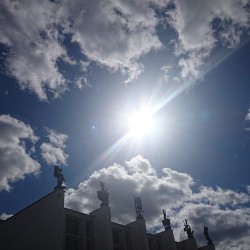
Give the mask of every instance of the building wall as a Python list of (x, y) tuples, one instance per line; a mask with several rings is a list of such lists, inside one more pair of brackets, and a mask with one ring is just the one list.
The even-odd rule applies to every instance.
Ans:
[(174, 232), (170, 229), (167, 230), (162, 232), (158, 234), (157, 234), (160, 238), (161, 246), (165, 246), (162, 248), (165, 250), (177, 250), (177, 248), (175, 240), (173, 233)]
[(85, 214), (69, 209), (65, 209), (65, 220), (64, 241), (64, 249), (67, 250), (75, 250), (79, 249), (84, 250), (94, 250), (94, 216), (89, 215)]
[[(139, 219), (127, 225), (122, 225), (111, 221), (111, 216), (110, 207), (106, 206), (102, 206), (88, 215), (69, 209), (64, 208), (64, 189), (58, 189), (41, 199), (0, 224), (0, 250), (16, 250), (20, 249), (31, 250), (198, 250), (197, 244), (195, 238), (189, 239), (179, 242), (175, 241), (172, 229), (164, 231), (155, 235), (147, 233), (146, 225), (144, 219)], [(211, 250), (215, 250), (214, 246), (205, 246), (198, 249)]]
[(133, 249), (140, 250), (150, 250), (149, 245), (148, 237), (146, 229), (145, 221), (143, 219), (139, 219), (129, 224), (129, 227), (131, 227), (131, 231), (132, 239)]
[(18, 213), (11, 217), (1, 224), (0, 229), (0, 249), (8, 250), (12, 249), (15, 250), (19, 249), (32, 250), (36, 249), (37, 250), (59, 250), (63, 249), (63, 239), (64, 217), (64, 191), (60, 189), (49, 194)]
[(113, 249), (116, 250), (131, 250), (133, 249), (132, 240), (131, 227), (122, 225), (117, 223), (112, 222), (112, 231)]
[(180, 242), (177, 242), (177, 250), (198, 250), (197, 242), (196, 242), (195, 238), (190, 238), (192, 239), (187, 239)]
[(94, 231), (95, 231), (94, 236), (96, 240), (95, 241), (95, 249), (106, 250), (113, 250), (112, 230), (111, 220), (111, 216), (110, 207), (106, 206), (104, 206), (90, 213), (95, 217), (95, 227)]

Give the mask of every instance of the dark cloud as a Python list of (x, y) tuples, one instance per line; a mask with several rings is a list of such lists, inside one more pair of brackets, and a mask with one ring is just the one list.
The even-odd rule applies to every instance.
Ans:
[[(250, 240), (249, 236), (250, 228), (250, 212), (249, 208), (242, 207), (237, 209), (222, 208), (216, 205), (210, 205), (202, 203), (200, 204), (189, 204), (183, 207), (181, 211), (178, 212), (178, 217), (188, 218), (190, 223), (192, 225), (195, 232), (195, 236), (201, 244), (205, 241), (204, 236), (202, 234), (204, 225), (210, 228), (210, 235), (217, 249), (248, 249)], [(178, 237), (184, 239), (184, 233), (180, 229)]]

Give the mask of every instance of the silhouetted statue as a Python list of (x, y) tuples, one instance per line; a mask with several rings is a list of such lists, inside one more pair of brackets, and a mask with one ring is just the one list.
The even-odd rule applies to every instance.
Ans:
[(162, 209), (162, 210), (164, 217), (164, 221), (166, 218), (166, 210)]
[(209, 245), (214, 245), (213, 242), (210, 237), (208, 233), (208, 227), (204, 226), (204, 233), (205, 237), (208, 242), (206, 243)]
[(135, 205), (136, 215), (137, 213), (136, 219), (143, 219), (142, 211), (143, 213), (141, 198), (139, 197), (134, 197)]
[(166, 231), (167, 230), (171, 230), (171, 226), (170, 219), (169, 220), (166, 216), (166, 210), (162, 209), (163, 215), (164, 215), (164, 219), (162, 221), (163, 225)]
[(184, 222), (184, 230), (187, 234), (189, 239), (194, 238), (193, 236), (194, 232), (193, 230), (192, 232), (190, 225), (187, 224), (187, 220), (185, 219), (186, 220), (182, 222)]
[(54, 166), (54, 177), (58, 178), (57, 179), (57, 187), (56, 185), (55, 189), (62, 188), (66, 188), (62, 186), (63, 182), (65, 181), (64, 177), (62, 173), (62, 168), (61, 170), (58, 166)]
[(103, 182), (100, 182), (101, 187), (101, 191), (97, 191), (97, 194), (98, 198), (102, 203), (101, 202), (101, 207), (104, 206), (108, 206), (109, 202), (109, 194), (107, 189), (105, 189), (104, 184)]

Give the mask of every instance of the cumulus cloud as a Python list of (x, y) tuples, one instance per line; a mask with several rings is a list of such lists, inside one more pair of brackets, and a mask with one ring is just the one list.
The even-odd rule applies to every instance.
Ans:
[[(138, 62), (139, 57), (153, 49), (157, 49), (161, 47), (161, 43), (156, 33), (156, 26), (158, 21), (154, 14), (154, 10), (149, 7), (148, 1), (132, 1), (126, 2), (109, 0), (103, 1), (98, 0), (92, 1), (35, 1), (31, 3), (27, 0), (23, 1), (13, 1), (3, 0), (0, 4), (0, 20), (1, 24), (0, 33), (0, 43), (4, 44), (9, 50), (6, 60), (6, 67), (10, 75), (17, 79), (22, 89), (27, 89), (35, 93), (42, 100), (48, 99), (48, 94), (56, 97), (66, 90), (70, 81), (63, 76), (58, 66), (58, 61), (62, 60), (66, 63), (73, 64), (78, 63), (67, 56), (67, 49), (64, 44), (64, 39), (66, 35), (73, 37), (71, 41), (79, 44), (83, 53), (90, 61), (94, 61), (101, 65), (104, 65), (113, 70), (119, 69), (124, 74), (128, 75), (127, 82), (136, 78), (143, 70), (143, 65)], [(86, 78), (82, 76), (75, 84), (81, 88), (87, 84)]]
[[(134, 194), (142, 196), (144, 205), (152, 216), (150, 222), (153, 217), (158, 215), (162, 204), (166, 208), (170, 208), (173, 204), (177, 205), (182, 203), (192, 193), (191, 188), (193, 181), (191, 177), (187, 174), (177, 172), (164, 167), (162, 177), (158, 177), (155, 170), (148, 161), (141, 156), (138, 156), (126, 162), (124, 166), (117, 164), (93, 172), (89, 179), (81, 183), (77, 189), (69, 189), (66, 196), (66, 203), (68, 206), (76, 208), (82, 211), (91, 211), (97, 207), (98, 201), (92, 198), (94, 197), (100, 181), (107, 183), (108, 188), (110, 191), (110, 201), (114, 218), (125, 223), (134, 218), (134, 211), (133, 198)], [(155, 209), (155, 204), (159, 204), (159, 210)], [(171, 197), (167, 195), (171, 193)]]
[[(234, 26), (238, 26), (238, 28), (249, 28), (249, 13), (246, 8), (247, 1), (243, 1), (239, 0), (238, 1), (230, 0), (226, 2), (222, 0), (216, 1), (215, 0), (206, 2), (202, 2), (198, 0), (193, 0), (188, 2), (176, 0), (174, 2), (176, 7), (173, 11), (169, 12), (173, 26), (176, 30), (178, 34), (179, 40), (182, 46), (185, 51), (193, 50), (197, 50), (207, 48), (212, 48), (217, 39), (214, 36), (214, 32), (212, 22), (219, 18), (222, 26), (228, 25), (227, 28)], [(231, 34), (231, 30), (223, 29), (223, 33), (227, 30)]]
[(237, 206), (241, 204), (245, 204), (250, 201), (249, 200), (249, 194), (242, 192), (236, 192), (232, 190), (224, 189), (218, 187), (215, 189), (210, 187), (206, 187), (202, 186), (200, 189), (199, 193), (193, 194), (193, 200), (196, 202), (205, 203), (213, 205), (230, 206)]
[(52, 165), (59, 165), (64, 164), (64, 166), (67, 162), (68, 156), (64, 151), (65, 147), (66, 147), (65, 143), (68, 137), (66, 134), (59, 133), (51, 129), (47, 129), (48, 135), (49, 143), (42, 143), (41, 147), (40, 145), (42, 158), (45, 160), (47, 164)]
[[(218, 206), (201, 203), (202, 204), (188, 204), (181, 209), (178, 213), (178, 218), (188, 218), (189, 222), (192, 228), (195, 232), (195, 236), (199, 242), (207, 243), (206, 242), (202, 234), (204, 225), (210, 228), (209, 232), (212, 239), (217, 249), (221, 250), (232, 249), (248, 249), (250, 240), (249, 234), (250, 230), (250, 209), (242, 207), (234, 210), (232, 209), (222, 209)], [(179, 229), (176, 236), (180, 239), (184, 239), (185, 235), (183, 231)], [(178, 221), (180, 227), (182, 226)], [(174, 221), (175, 220), (177, 222), (175, 217)]]
[(72, 26), (72, 40), (79, 43), (85, 55), (91, 60), (107, 66), (112, 69), (120, 69), (124, 74), (128, 74), (130, 81), (136, 78), (144, 68), (137, 60), (139, 57), (153, 49), (159, 49), (162, 45), (156, 33), (156, 26), (158, 22), (153, 9), (149, 7), (149, 1), (140, 0), (124, 1), (109, 0), (103, 1), (98, 0), (90, 1), (67, 1), (65, 7), (69, 13), (69, 16), (74, 19)]
[[(224, 249), (223, 244), (227, 242), (227, 249), (234, 245), (234, 241), (246, 240), (250, 228), (249, 217), (249, 209), (243, 207), (250, 201), (249, 193), (239, 192), (231, 190), (225, 190), (221, 188), (202, 187), (195, 193), (194, 188), (195, 182), (189, 174), (178, 172), (169, 168), (163, 168), (160, 174), (156, 170), (148, 160), (139, 155), (126, 162), (122, 165), (117, 163), (94, 172), (90, 176), (87, 180), (81, 182), (76, 190), (72, 188), (67, 190), (65, 200), (66, 206), (86, 213), (90, 212), (98, 207), (100, 203), (97, 198), (96, 191), (100, 189), (99, 184), (100, 180), (105, 183), (110, 193), (110, 203), (113, 220), (125, 224), (135, 220), (135, 215), (133, 199), (134, 195), (141, 197), (148, 229), (158, 228), (162, 228), (161, 221), (161, 209), (166, 209), (168, 215), (171, 219), (177, 241), (185, 238), (182, 221), (186, 218), (194, 228), (195, 236), (198, 240), (200, 245), (206, 244), (203, 234), (203, 225), (210, 227), (210, 234), (216, 245), (216, 249)], [(234, 231), (238, 232), (231, 237)]]
[[(175, 55), (179, 61), (178, 65), (181, 71), (181, 78), (197, 78), (200, 74), (199, 70), (210, 54), (212, 50), (219, 42), (229, 48), (233, 48), (239, 44), (242, 36), (249, 28), (249, 12), (247, 6), (248, 0), (215, 0), (203, 2), (198, 0), (185, 1), (175, 0), (134, 0), (128, 1), (106, 0), (99, 0), (87, 1), (77, 0), (73, 2), (69, 0), (57, 1), (15, 1), (2, 0), (0, 4), (0, 42), (8, 48), (5, 57), (8, 74), (17, 79), (22, 89), (27, 89), (35, 93), (41, 100), (45, 100), (52, 96), (56, 97), (69, 88), (69, 83), (73, 83), (80, 88), (91, 85), (87, 77), (87, 70), (91, 61), (112, 71), (118, 70), (127, 77), (126, 83), (133, 81), (145, 70), (141, 60), (143, 56), (153, 50), (168, 50), (168, 43), (163, 44), (161, 37), (165, 37), (164, 32), (169, 33), (168, 26), (162, 22), (162, 12), (165, 12), (166, 20), (176, 31), (177, 37), (170, 37), (175, 39)], [(81, 72), (74, 80), (70, 79), (70, 73), (63, 74), (58, 65), (62, 62), (73, 65)], [(77, 43), (80, 49), (78, 58), (69, 58), (68, 53), (72, 48), (70, 43)], [(157, 29), (164, 24), (167, 28), (163, 30)]]
[(0, 118), (0, 190), (10, 191), (11, 187), (11, 183), (15, 182), (21, 179), (24, 179), (26, 175), (31, 174), (35, 174), (39, 173), (40, 169), (40, 165), (38, 162), (31, 158), (32, 150), (32, 145), (39, 139), (35, 136), (31, 127), (23, 122), (12, 117), (8, 115), (1, 115)]
[(248, 1), (244, 1), (238, 0), (239, 1), (230, 0), (226, 1), (222, 0), (216, 1), (217, 0), (203, 2), (198, 0), (187, 1), (173, 0), (174, 7), (167, 11), (167, 20), (177, 32), (178, 38), (176, 45), (176, 53), (182, 55), (180, 59), (179, 64), (182, 70), (181, 74), (183, 78), (190, 77), (198, 78), (199, 69), (218, 42), (220, 42), (229, 48), (233, 48), (239, 44), (242, 33), (249, 28), (249, 20), (250, 14), (246, 7)]
[(68, 61), (66, 51), (60, 41), (60, 35), (59, 28), (66, 29), (67, 21), (60, 5), (52, 1), (13, 1), (3, 0), (0, 4), (0, 19), (1, 23), (0, 34), (0, 42), (10, 48), (6, 63), (7, 69), (10, 75), (17, 79), (22, 89), (27, 89), (35, 93), (42, 100), (46, 100), (48, 92), (56, 97), (67, 88), (65, 81), (57, 66), (57, 62), (60, 58)]

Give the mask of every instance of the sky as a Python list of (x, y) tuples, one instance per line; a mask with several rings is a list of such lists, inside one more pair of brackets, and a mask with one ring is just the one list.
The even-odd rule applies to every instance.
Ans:
[(56, 164), (63, 169), (66, 187), (65, 200), (66, 207), (88, 213), (99, 207), (96, 191), (100, 189), (100, 181), (104, 182), (110, 193), (110, 204), (113, 221), (125, 224), (135, 220), (133, 196), (141, 196), (148, 232), (157, 232), (163, 230), (161, 223), (163, 216), (161, 210), (166, 209), (177, 241), (187, 238), (183, 229), (183, 220), (187, 219), (200, 246), (205, 245), (202, 226), (207, 226), (217, 249), (248, 249), (250, 244), (250, 153), (250, 41), (250, 0), (192, 0), (188, 1), (170, 0), (101, 0), (15, 1), (1, 0), (0, 5), (0, 208), (1, 218), (7, 218), (53, 190), (57, 183), (52, 173)]

